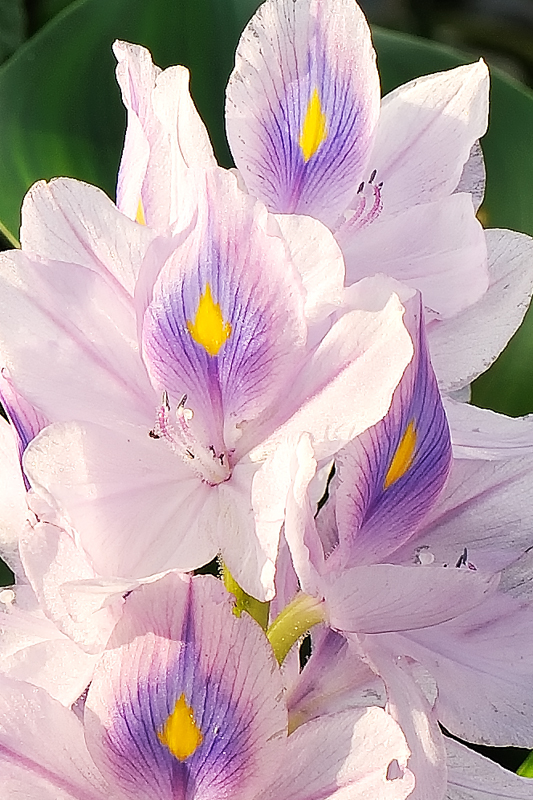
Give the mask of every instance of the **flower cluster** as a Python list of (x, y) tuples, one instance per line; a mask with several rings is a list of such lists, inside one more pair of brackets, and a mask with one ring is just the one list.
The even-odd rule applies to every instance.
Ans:
[(237, 170), (220, 169), (188, 91), (186, 68), (157, 69), (144, 47), (116, 42), (117, 76), (129, 117), (115, 204), (97, 188), (64, 177), (32, 186), (23, 204), (20, 249), (0, 256), (0, 395), (9, 420), (0, 426), (0, 544), (17, 584), (0, 592), (0, 781), (8, 796), (36, 800), (219, 800), (398, 800), (533, 799), (533, 783), (506, 772), (441, 731), (472, 743), (533, 747), (533, 556), (533, 425), (465, 404), (470, 382), (494, 361), (520, 323), (533, 289), (533, 239), (507, 230), (484, 231), (475, 216), (485, 188), (480, 140), (488, 123), (488, 72), (483, 62), (420, 78), (382, 98), (368, 25), (354, 0), (266, 0), (241, 36), (227, 91), (227, 133)]

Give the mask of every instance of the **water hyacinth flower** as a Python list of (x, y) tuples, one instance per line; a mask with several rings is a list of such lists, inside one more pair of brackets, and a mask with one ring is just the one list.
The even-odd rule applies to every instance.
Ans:
[[(346, 259), (346, 285), (379, 270), (421, 290), (427, 315), (431, 351), (440, 386), (445, 392), (460, 390), (490, 366), (520, 324), (533, 291), (530, 264), (533, 249), (530, 237), (503, 229), (484, 232), (474, 216), (485, 191), (483, 160), (478, 141), (487, 128), (488, 72), (483, 62), (416, 79), (379, 100), (379, 81), (368, 26), (357, 4), (351, 0), (269, 0), (259, 8), (240, 39), (234, 71), (228, 84), (226, 114), (229, 143), (244, 186), (275, 212), (285, 216), (308, 214), (326, 222), (334, 232)], [(118, 61), (117, 76), (128, 113), (128, 130), (120, 169), (117, 204), (125, 214), (163, 229), (173, 221), (182, 198), (184, 176), (193, 165), (205, 168), (216, 164), (208, 136), (188, 94), (188, 73), (182, 66), (159, 71), (144, 48), (117, 41), (114, 48)], [(495, 306), (498, 310), (498, 325), (493, 324)], [(461, 347), (467, 336), (471, 346)]]
[[(285, 238), (264, 207), (239, 189), (233, 175), (217, 169), (196, 174), (189, 184), (188, 207), (166, 237), (124, 217), (101, 192), (67, 179), (35, 186), (23, 208), (22, 251), (2, 255), (2, 359), (18, 392), (50, 422), (24, 451), (24, 470), (34, 490), (59, 513), (55, 524), (75, 530), (74, 538), (100, 577), (138, 579), (172, 568), (190, 570), (209, 562), (220, 550), (232, 574), (249, 593), (263, 599), (272, 594), (274, 566), (289, 477), (279, 466), (293, 438), (308, 430), (326, 458), (382, 416), (412, 352), (399, 300), (376, 279), (358, 308), (326, 324), (326, 334), (307, 340), (336, 291), (321, 259), (328, 252), (335, 274), (343, 261), (328, 230), (312, 220), (315, 261), (309, 251), (309, 224)], [(314, 291), (307, 291), (304, 263), (314, 276)]]
[[(529, 266), (532, 254), (530, 238), (510, 231), (489, 231), (485, 238), (475, 215), (484, 191), (483, 157), (478, 143), (487, 128), (489, 75), (483, 62), (415, 79), (380, 99), (379, 80), (368, 25), (354, 0), (269, 0), (260, 7), (241, 36), (227, 90), (226, 123), (231, 152), (247, 189), (275, 212), (308, 214), (325, 222), (334, 233), (346, 260), (346, 285), (379, 270), (421, 291), (426, 311), (431, 352), (441, 388), (446, 392), (461, 389), (490, 366), (521, 322), (533, 290)], [(500, 324), (493, 325), (495, 305)], [(460, 346), (468, 336), (469, 348)]]
[[(77, 714), (53, 701), (44, 691), (0, 676), (3, 700), (0, 709), (0, 778), (10, 796), (56, 800), (125, 800), (129, 798), (215, 798), (219, 797), (308, 799), (314, 797), (374, 797), (380, 800), (403, 800), (413, 788), (413, 776), (405, 767), (408, 751), (398, 725), (381, 709), (353, 709), (311, 720), (287, 736), (288, 719), (280, 673), (265, 635), (249, 616), (236, 617), (221, 584), (210, 576), (192, 580), (170, 575), (133, 593), (127, 600), (125, 614), (97, 668), (86, 698)], [(54, 748), (48, 746), (50, 726), (54, 729)]]
[[(446, 747), (438, 723), (460, 738), (485, 745), (532, 747), (530, 719), (533, 712), (527, 688), (533, 677), (530, 534), (531, 516), (523, 511), (523, 495), (529, 496), (533, 464), (530, 423), (499, 418), (499, 438), (490, 413), (457, 405), (456, 416), (463, 429), (463, 442), (453, 459), (444, 409), (429, 361), (423, 326), (408, 304), (407, 323), (416, 344), (415, 356), (396, 391), (387, 417), (338, 454), (329, 498), (316, 519), (307, 491), (316, 469), (310, 442), (302, 439), (293, 468), (295, 478), (284, 529), (302, 591), (323, 602), (322, 616), (312, 601), (299, 594), (294, 601), (295, 620), (307, 608), (349, 639), (355, 638), (365, 660), (384, 681), (388, 708), (406, 733), (412, 754), (409, 763), (418, 781), (412, 797), (423, 799), (461, 796), (458, 788), (446, 794), (455, 779), (453, 769), (446, 771)], [(502, 790), (510, 782), (503, 772), (498, 783)], [(290, 624), (290, 606), (281, 614)], [(517, 780), (515, 789), (522, 792), (523, 783)]]

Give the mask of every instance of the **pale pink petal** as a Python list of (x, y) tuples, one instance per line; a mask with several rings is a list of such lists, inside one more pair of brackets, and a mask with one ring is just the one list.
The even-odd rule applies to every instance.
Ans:
[(100, 275), (88, 268), (61, 262), (43, 263), (31, 260), (20, 250), (0, 255), (2, 270), (0, 278), (1, 362), (8, 368), (17, 390), (49, 419), (85, 419), (118, 425), (127, 420), (148, 423), (153, 416), (157, 401), (138, 353), (135, 318), (132, 305), (114, 292)]
[(284, 536), (289, 548), (294, 568), (301, 588), (304, 592), (315, 595), (320, 593), (321, 587), (320, 575), (325, 568), (323, 546), (317, 532), (314, 517), (316, 509), (311, 504), (308, 493), (309, 485), (315, 476), (317, 465), (309, 435), (303, 434), (292, 453), (287, 455), (286, 461), (291, 475), (285, 513)]
[(329, 622), (336, 630), (359, 633), (380, 633), (425, 628), (453, 618), (481, 603), (496, 590), (499, 581), (473, 571), (427, 566), (411, 567), (385, 564), (349, 568), (339, 575), (325, 575), (323, 589), (327, 604)]
[(62, 634), (54, 624), (44, 616), (30, 587), (26, 585), (18, 585), (0, 592), (0, 629), (2, 634), (0, 638), (0, 672), (14, 679), (22, 680), (44, 689), (53, 697), (66, 706), (70, 706), (84, 692), (92, 677), (96, 657), (83, 652), (75, 643)]
[(117, 193), (117, 205), (132, 219), (136, 218), (159, 230), (165, 230), (176, 221), (180, 208), (182, 187), (181, 180), (190, 166), (208, 168), (216, 165), (206, 129), (195, 108), (189, 93), (189, 71), (181, 66), (171, 67), (163, 72), (152, 64), (150, 53), (144, 48), (123, 42), (115, 42), (114, 51), (118, 61), (117, 76), (128, 113), (128, 126), (119, 174)]
[(0, 418), (0, 473), (2, 477), (0, 484), (0, 551), (2, 557), (18, 574), (22, 573), (18, 548), (19, 537), (27, 517), (26, 490), (24, 484), (20, 465), (17, 445), (13, 429), (5, 419)]
[[(287, 605), (293, 600), (299, 589), (299, 585), (298, 578), (294, 569), (291, 556), (285, 537), (282, 532), (276, 561), (275, 584), (275, 595), (270, 604), (270, 622), (272, 622), (283, 609)], [(296, 674), (299, 674), (300, 668), (299, 659), (296, 668)]]
[(484, 197), (486, 178), (486, 173), (482, 148), (478, 140), (472, 147), (468, 160), (464, 165), (460, 180), (454, 192), (467, 192), (471, 194), (475, 210), (478, 211)]
[(486, 245), (483, 230), (475, 217), (470, 195), (462, 193), (403, 209), (393, 215), (385, 214), (362, 229), (351, 232), (349, 227), (339, 229), (336, 235), (346, 260), (346, 280), (348, 285), (379, 270), (422, 292), (424, 306), (440, 317), (452, 317), (481, 298), (488, 286)]
[(201, 167), (208, 169), (217, 166), (207, 130), (196, 109), (189, 93), (189, 73), (184, 67), (174, 66), (164, 70), (157, 78), (153, 98), (154, 110), (163, 125), (171, 134), (175, 131), (175, 136), (171, 140), (171, 151), (174, 159), (181, 158), (187, 167)]
[(457, 458), (468, 458), (488, 460), (497, 460), (520, 456), (533, 456), (533, 416), (514, 418), (445, 398), (444, 403), (452, 434), (454, 453)]
[(400, 725), (411, 751), (408, 766), (415, 778), (415, 789), (410, 796), (411, 800), (444, 800), (447, 778), (445, 744), (433, 706), (436, 689), (430, 676), (421, 669), (419, 664), (396, 652), (392, 652), (381, 646), (381, 637), (366, 637), (364, 643), (372, 664), (385, 683), (388, 700), (386, 709)]
[(92, 560), (94, 567), (102, 576), (141, 577), (173, 568), (188, 570), (204, 565), (215, 556), (218, 548), (202, 525), (206, 520), (200, 514), (213, 488), (202, 483), (193, 471), (162, 442), (150, 438), (148, 429), (131, 429), (127, 435), (95, 425), (71, 423), (51, 426), (38, 436), (26, 451), (25, 465), (33, 485), (53, 497), (77, 532), (81, 545)]
[(72, 711), (68, 710), (42, 690), (25, 683), (0, 676), (0, 781), (5, 797), (27, 800), (115, 800), (121, 797), (110, 792), (106, 782), (91, 760), (85, 743), (82, 724)]
[(520, 777), (502, 767), (493, 761), (475, 752), (457, 741), (445, 738), (446, 745), (448, 776), (448, 786), (446, 794), (446, 800), (530, 800), (533, 796), (533, 783), (531, 779)]
[(398, 647), (424, 665), (436, 680), (439, 692), (436, 707), (439, 719), (448, 731), (464, 740), (502, 747), (515, 746), (532, 748), (533, 734), (530, 721), (533, 714), (533, 702), (530, 689), (533, 678), (533, 612), (530, 604), (499, 591), (479, 606), (457, 618), (423, 630), (405, 632), (398, 640)]
[(312, 632), (312, 655), (287, 693), (287, 704), (289, 712), (289, 729), (293, 730), (311, 719), (351, 709), (373, 706), (386, 707), (386, 693), (383, 681), (371, 667), (356, 638), (352, 636), (349, 640), (324, 626), (324, 630), (317, 633), (316, 626)]
[(433, 563), (453, 567), (462, 560), (466, 548), (467, 561), (479, 569), (496, 571), (509, 564), (525, 552), (531, 545), (531, 532), (533, 525), (533, 508), (530, 501), (533, 476), (533, 458), (523, 458), (483, 461), (470, 459), (454, 459), (448, 481), (436, 505), (413, 538), (393, 554), (392, 561), (400, 564)]
[[(5, 413), (12, 425), (17, 445), (20, 464), (24, 451), (29, 443), (49, 422), (46, 416), (37, 408), (26, 400), (24, 396), (18, 392), (7, 370), (4, 366), (0, 371), (0, 400)], [(30, 488), (27, 478), (22, 472), (25, 488)]]
[(474, 64), (418, 78), (396, 89), (383, 99), (374, 148), (369, 166), (377, 171), (377, 180), (383, 182), (382, 193), (384, 212), (394, 213), (412, 205), (429, 202), (447, 196), (456, 188), (474, 143), (485, 133), (487, 127), (489, 78), (488, 69), (482, 60)]
[(533, 240), (524, 234), (511, 231), (494, 229), (486, 231), (490, 283), (487, 292), (476, 304), (465, 310), (454, 319), (431, 322), (428, 329), (432, 362), (442, 390), (447, 392), (456, 390), (466, 385), (490, 366), (504, 348), (520, 324), (527, 310), (533, 289)]
[(106, 279), (116, 292), (132, 296), (140, 266), (148, 247), (156, 235), (153, 230), (135, 223), (122, 214), (105, 194), (99, 188), (68, 178), (58, 178), (49, 182), (41, 181), (33, 185), (25, 197), (22, 209), (21, 242), (23, 250), (31, 253), (38, 254), (39, 258), (78, 264), (96, 272)]
[(96, 573), (86, 555), (66, 531), (48, 523), (36, 523), (33, 527), (27, 526), (21, 539), (21, 554), (26, 574), (39, 600), (42, 609), (64, 634), (68, 636), (87, 652), (97, 653), (103, 650), (121, 610), (121, 598), (104, 608), (93, 611), (90, 607), (83, 613), (79, 602), (74, 615), (69, 607), (68, 599), (69, 582), (96, 578)]
[[(278, 416), (280, 427), (265, 446), (273, 446), (285, 436), (299, 437), (302, 432), (311, 433), (316, 458), (321, 460), (330, 457), (349, 441), (383, 417), (390, 405), (392, 394), (413, 354), (412, 342), (402, 322), (403, 308), (396, 295), (391, 295), (387, 282), (379, 277), (360, 284), (360, 310), (347, 313), (340, 318), (308, 359), (295, 379), (288, 388), (283, 404), (278, 404), (268, 421), (271, 426)], [(250, 426), (249, 438), (261, 439), (259, 433)], [(244, 447), (247, 440), (246, 431), (237, 447)], [(294, 409), (291, 418), (284, 424), (289, 409)]]
[(301, 277), (306, 294), (304, 310), (308, 323), (313, 324), (321, 321), (338, 308), (342, 303), (345, 270), (343, 255), (332, 234), (318, 221), (308, 216), (292, 215), (278, 215), (276, 219), (286, 240), (293, 262)]
[(501, 578), (499, 587), (501, 591), (509, 594), (516, 599), (529, 602), (533, 597), (533, 551), (530, 547), (527, 551), (511, 564), (503, 569), (501, 573)]
[(329, 224), (335, 221), (355, 192), (366, 165), (379, 110), (379, 81), (368, 26), (358, 5), (350, 0), (269, 0), (256, 13), (243, 33), (236, 54), (236, 66), (228, 84), (226, 113), (228, 137), (235, 161), (250, 192), (275, 212), (308, 214)]
[(244, 460), (234, 467), (230, 480), (210, 489), (208, 504), (202, 509), (200, 521), (196, 522), (199, 537), (207, 531), (220, 550), (224, 562), (239, 585), (249, 594), (261, 600), (271, 599), (274, 592), (274, 575), (280, 528), (283, 520), (277, 520), (278, 497), (274, 509), (266, 509), (267, 515), (270, 511), (275, 517), (274, 524), (270, 518), (261, 520), (261, 527), (256, 522), (256, 517), (264, 511), (260, 503), (256, 502), (258, 509), (254, 509), (255, 479), (259, 465)]
[(117, 185), (117, 204), (121, 211), (132, 219), (136, 218), (141, 197), (141, 191), (150, 155), (150, 141), (157, 136), (157, 123), (152, 114), (151, 97), (157, 76), (162, 72), (159, 67), (153, 65), (150, 52), (145, 48), (117, 40), (112, 47), (118, 62), (116, 69), (116, 75), (122, 94), (123, 101), (128, 114), (128, 123)]
[[(386, 712), (379, 708), (351, 710), (314, 719), (300, 727), (289, 736), (285, 757), (269, 788), (258, 795), (258, 800), (355, 800), (402, 800), (411, 794), (414, 784), (413, 775), (406, 767), (409, 752), (400, 728)], [(399, 771), (398, 777), (388, 777), (391, 764)]]

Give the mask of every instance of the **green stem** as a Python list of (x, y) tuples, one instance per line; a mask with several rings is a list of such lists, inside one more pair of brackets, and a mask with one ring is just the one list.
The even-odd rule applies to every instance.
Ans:
[(270, 642), (278, 662), (282, 664), (293, 645), (303, 636), (307, 633), (310, 628), (319, 623), (324, 622), (326, 618), (323, 600), (319, 600), (301, 592), (278, 616), (267, 630), (267, 637)]
[(529, 754), (519, 768), (518, 767), (517, 774), (520, 776), (528, 778), (533, 778), (533, 751), (529, 753)]
[(260, 601), (246, 593), (239, 585), (232, 576), (226, 566), (222, 563), (222, 572), (224, 585), (228, 592), (234, 595), (235, 599), (234, 614), (239, 618), (244, 610), (266, 631), (268, 625), (269, 609), (269, 603)]

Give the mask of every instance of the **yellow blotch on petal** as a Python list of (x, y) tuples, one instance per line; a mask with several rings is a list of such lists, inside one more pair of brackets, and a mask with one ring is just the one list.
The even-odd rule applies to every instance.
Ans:
[(326, 123), (326, 116), (323, 112), (318, 92), (315, 88), (308, 105), (299, 140), (300, 147), (306, 162), (314, 155), (327, 138), (328, 133)]
[(412, 464), (417, 440), (417, 436), (413, 420), (409, 423), (395, 453), (389, 468), (385, 477), (384, 488), (387, 489), (404, 475), (408, 470)]
[(184, 761), (194, 753), (203, 740), (203, 734), (195, 722), (193, 709), (187, 703), (183, 692), (176, 703), (173, 711), (167, 719), (163, 728), (157, 734), (159, 740), (179, 761)]
[(146, 225), (144, 210), (141, 197), (139, 200), (135, 221), (139, 223), (139, 224)]
[(187, 328), (194, 341), (203, 346), (210, 356), (216, 356), (231, 334), (232, 327), (229, 322), (224, 321), (220, 305), (213, 300), (209, 283), (207, 283), (205, 290), (200, 299), (194, 322), (187, 321)]

